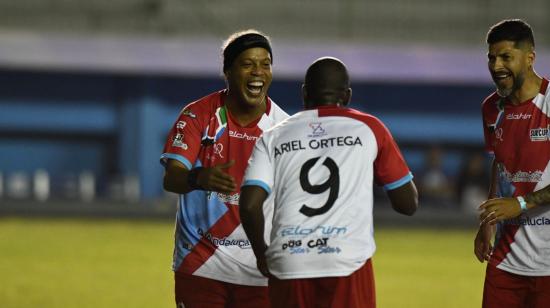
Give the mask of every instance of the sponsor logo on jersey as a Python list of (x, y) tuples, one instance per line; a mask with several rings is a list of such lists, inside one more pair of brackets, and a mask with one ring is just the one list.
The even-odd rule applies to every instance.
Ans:
[(549, 127), (543, 128), (539, 128), (531, 129), (530, 132), (530, 137), (531, 141), (535, 142), (540, 141), (546, 141), (550, 140), (549, 129), (550, 125)]
[(342, 250), (338, 247), (324, 246), (320, 246), (318, 250), (318, 254), (332, 254), (334, 253), (339, 254)]
[(509, 172), (505, 167), (504, 165), (503, 167), (502, 174), (507, 181), (512, 182), (526, 182), (537, 183), (541, 181), (542, 179), (543, 171), (539, 170), (528, 172), (530, 171), (518, 171), (514, 173)]
[(323, 124), (320, 122), (313, 122), (315, 123), (310, 123), (308, 124), (311, 129), (312, 129), (312, 133), (307, 135), (308, 137), (312, 138), (316, 138), (321, 137), (327, 135), (327, 133), (323, 127), (321, 125)]
[(222, 193), (214, 192), (212, 193), (215, 194), (220, 201), (234, 205), (238, 205), (240, 197), (240, 193), (236, 193), (231, 195)]
[(284, 226), (280, 232), (281, 236), (285, 237), (288, 236), (304, 236), (312, 234), (315, 234), (329, 236), (333, 236), (347, 233), (347, 228), (345, 227), (320, 225), (316, 227), (311, 228), (299, 226)]
[(504, 221), (504, 224), (514, 225), (525, 226), (537, 226), (550, 225), (550, 219), (546, 217), (533, 218), (527, 217), (515, 217), (517, 218), (509, 219)]
[(194, 118), (198, 117), (197, 116), (189, 110), (185, 109), (187, 110), (183, 110), (182, 114), (189, 117)]
[(251, 136), (246, 133), (247, 132), (243, 133), (236, 131), (229, 130), (229, 136), (234, 138), (245, 139), (249, 141), (255, 141), (260, 137), (255, 136)]
[(324, 237), (320, 238), (306, 239), (304, 241), (300, 240), (290, 240), (282, 244), (282, 250), (284, 251), (288, 249), (289, 254), (307, 254), (311, 251), (315, 251), (319, 254), (336, 253), (340, 253), (341, 249), (338, 247), (332, 247), (328, 245), (329, 237)]
[(226, 237), (220, 238), (213, 236), (210, 232), (206, 232), (206, 233), (201, 229), (203, 228), (198, 228), (197, 233), (205, 238), (210, 241), (213, 245), (217, 247), (224, 246), (237, 246), (242, 249), (250, 249), (251, 247), (250, 241), (247, 239), (237, 239)]
[(288, 248), (293, 249), (291, 248), (301, 247), (302, 245), (302, 241), (300, 240), (289, 240), (289, 241), (282, 244), (282, 250), (286, 250)]
[(172, 145), (174, 147), (178, 147), (184, 149), (182, 150), (186, 150), (188, 149), (188, 145), (184, 142), (184, 134), (180, 133), (179, 133), (174, 136), (174, 137)]
[(179, 130), (185, 128), (185, 127), (187, 123), (184, 121), (178, 121), (176, 124), (176, 129)]
[(513, 114), (508, 114), (506, 117), (507, 120), (524, 120), (529, 119), (531, 118), (531, 114), (523, 113), (516, 114), (512, 113)]
[(312, 239), (308, 241), (307, 240), (307, 245), (309, 248), (322, 247), (327, 246), (329, 238), (325, 237), (323, 238)]

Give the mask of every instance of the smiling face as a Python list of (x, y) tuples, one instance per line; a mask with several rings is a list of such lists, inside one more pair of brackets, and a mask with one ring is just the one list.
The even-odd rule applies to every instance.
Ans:
[(502, 97), (507, 97), (514, 93), (518, 92), (522, 87), (528, 72), (532, 69), (534, 58), (534, 53), (528, 44), (523, 43), (520, 48), (516, 42), (505, 40), (489, 45), (488, 58), (488, 67), (494, 82), (497, 88), (498, 95)]
[(235, 98), (235, 101), (247, 107), (256, 107), (261, 106), (265, 99), (268, 90), (272, 80), (271, 59), (269, 52), (265, 49), (260, 47), (247, 49), (239, 55), (228, 69), (224, 73), (227, 81), (229, 96)]

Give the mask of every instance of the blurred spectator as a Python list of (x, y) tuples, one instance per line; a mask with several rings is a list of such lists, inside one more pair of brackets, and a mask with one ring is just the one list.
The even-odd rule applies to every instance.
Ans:
[(450, 177), (445, 172), (442, 166), (444, 153), (440, 147), (436, 146), (432, 146), (426, 154), (425, 166), (424, 170), (419, 173), (419, 195), (422, 200), (429, 204), (439, 207), (449, 207), (454, 203), (452, 202), (454, 191), (453, 183)]
[(477, 213), (477, 209), (481, 203), (487, 199), (488, 194), (489, 172), (489, 168), (486, 164), (484, 155), (480, 152), (469, 155), (465, 158), (457, 180), (457, 200), (462, 210), (469, 213)]

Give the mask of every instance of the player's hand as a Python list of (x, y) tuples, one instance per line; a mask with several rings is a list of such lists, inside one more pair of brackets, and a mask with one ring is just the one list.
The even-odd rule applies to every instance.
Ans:
[(474, 240), (474, 253), (477, 258), (480, 262), (489, 261), (492, 254), (493, 248), (491, 241), (493, 237), (495, 226), (487, 224), (481, 224)]
[(200, 171), (197, 177), (197, 182), (200, 187), (205, 190), (219, 192), (228, 194), (236, 190), (236, 184), (234, 178), (230, 175), (224, 171), (235, 164), (234, 159), (226, 163), (217, 165), (212, 167), (204, 168)]
[(267, 266), (267, 262), (266, 261), (265, 256), (261, 256), (263, 257), (257, 258), (257, 266), (261, 274), (266, 277), (269, 278), (271, 275)]
[(479, 210), (482, 211), (480, 215), (480, 220), (481, 224), (495, 224), (501, 221), (519, 216), (521, 213), (521, 208), (518, 200), (514, 198), (494, 198), (486, 201), (480, 205)]

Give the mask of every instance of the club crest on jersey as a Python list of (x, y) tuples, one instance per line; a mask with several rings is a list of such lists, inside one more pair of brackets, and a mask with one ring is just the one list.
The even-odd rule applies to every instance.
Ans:
[(495, 135), (497, 140), (502, 141), (503, 141), (503, 129), (501, 128), (499, 128), (495, 130)]
[(222, 155), (223, 148), (223, 144), (219, 143), (215, 143), (213, 147), (214, 154), (218, 155), (221, 158), (225, 158)]
[(321, 125), (323, 124), (320, 122), (315, 122), (313, 123), (309, 123), (309, 127), (312, 129), (312, 133), (307, 135), (309, 136), (307, 137), (313, 138), (317, 137), (321, 137), (327, 135), (327, 134), (324, 128)]
[(531, 141), (535, 142), (540, 141), (546, 141), (550, 140), (549, 130), (550, 126), (550, 125), (545, 128), (539, 128), (531, 129), (530, 132), (530, 137)]

